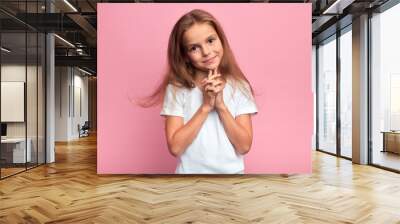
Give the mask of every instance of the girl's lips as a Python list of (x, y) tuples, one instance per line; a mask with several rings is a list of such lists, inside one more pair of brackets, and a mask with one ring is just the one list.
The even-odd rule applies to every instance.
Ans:
[(215, 56), (205, 61), (203, 61), (203, 63), (208, 64), (212, 64), (213, 63), (215, 58), (217, 57)]

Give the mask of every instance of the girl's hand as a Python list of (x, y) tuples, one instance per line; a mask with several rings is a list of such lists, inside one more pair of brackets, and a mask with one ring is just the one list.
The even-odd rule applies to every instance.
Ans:
[(226, 82), (221, 76), (221, 74), (218, 74), (216, 70), (214, 70), (211, 74), (211, 69), (208, 78), (202, 81), (204, 82), (201, 83), (205, 83), (206, 86), (209, 86), (209, 88), (212, 92), (212, 93), (215, 97), (215, 108), (218, 109), (224, 109), (225, 107), (225, 105), (223, 99), (223, 90), (225, 86)]
[(215, 107), (216, 94), (213, 91), (213, 86), (206, 82), (208, 79), (213, 77), (211, 71), (211, 69), (207, 79), (202, 80), (201, 85), (201, 89), (203, 93), (203, 101), (202, 108), (209, 112), (213, 110)]

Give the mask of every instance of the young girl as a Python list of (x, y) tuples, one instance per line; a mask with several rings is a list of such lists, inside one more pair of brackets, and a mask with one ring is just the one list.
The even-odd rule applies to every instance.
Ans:
[(171, 154), (179, 158), (176, 173), (183, 174), (239, 174), (244, 173), (243, 155), (249, 152), (252, 142), (252, 131), (251, 114), (258, 113), (253, 97), (253, 91), (248, 81), (240, 69), (235, 60), (227, 39), (218, 21), (208, 12), (197, 9), (184, 14), (176, 23), (170, 35), (168, 49), (168, 58), (169, 70), (163, 82), (151, 97), (155, 99), (159, 96), (163, 96), (163, 106), (160, 114), (165, 116), (165, 128), (168, 147)]

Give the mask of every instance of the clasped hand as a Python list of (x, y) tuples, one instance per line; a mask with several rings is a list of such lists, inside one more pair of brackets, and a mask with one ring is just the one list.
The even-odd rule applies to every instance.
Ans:
[(226, 81), (223, 79), (221, 74), (217, 73), (216, 69), (212, 70), (210, 70), (207, 78), (206, 78), (201, 81), (201, 85), (203, 92), (203, 103), (209, 110), (216, 109), (221, 109), (225, 107), (225, 105), (223, 99), (223, 90), (225, 86)]

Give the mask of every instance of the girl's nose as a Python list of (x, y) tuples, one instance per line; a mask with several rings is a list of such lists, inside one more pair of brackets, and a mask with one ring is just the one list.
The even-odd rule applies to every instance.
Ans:
[(211, 50), (208, 46), (204, 46), (206, 47), (203, 47), (202, 54), (203, 52), (203, 56), (205, 56), (209, 55), (209, 54)]

